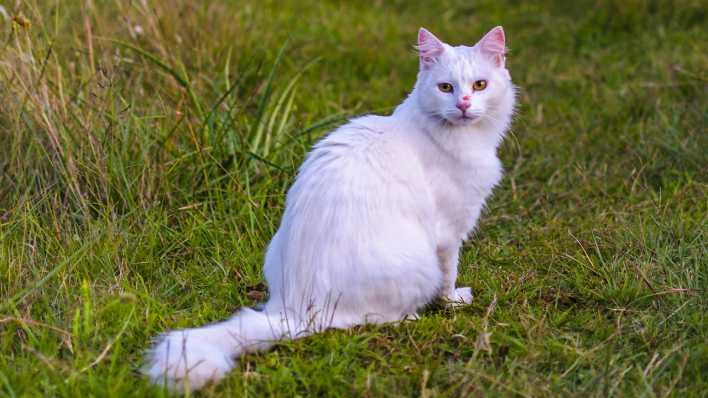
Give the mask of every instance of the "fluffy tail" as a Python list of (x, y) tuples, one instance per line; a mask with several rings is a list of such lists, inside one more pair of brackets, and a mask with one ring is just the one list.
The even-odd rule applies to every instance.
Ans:
[(198, 389), (206, 384), (220, 379), (233, 368), (235, 358), (246, 352), (266, 349), (279, 339), (294, 338), (302, 335), (301, 331), (293, 330), (287, 319), (279, 312), (256, 311), (245, 307), (229, 320), (199, 328), (172, 331), (161, 336), (148, 354), (148, 360), (142, 371), (155, 383), (165, 385), (173, 391)]

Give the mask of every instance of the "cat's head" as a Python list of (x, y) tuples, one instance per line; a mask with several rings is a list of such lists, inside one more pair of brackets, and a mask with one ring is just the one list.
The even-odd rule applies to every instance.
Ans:
[(416, 86), (416, 94), (419, 110), (427, 116), (448, 126), (465, 126), (500, 118), (513, 111), (508, 99), (513, 96), (513, 87), (509, 73), (505, 66), (505, 36), (502, 27), (496, 27), (489, 31), (475, 46), (452, 46), (444, 43), (424, 28), (419, 30), (417, 47), (420, 60), (420, 69)]

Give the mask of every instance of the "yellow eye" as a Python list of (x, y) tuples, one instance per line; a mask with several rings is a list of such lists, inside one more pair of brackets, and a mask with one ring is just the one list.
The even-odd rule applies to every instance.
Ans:
[(485, 80), (478, 80), (473, 83), (473, 89), (476, 91), (480, 91), (484, 90), (487, 86), (487, 81)]
[(438, 86), (439, 90), (445, 93), (449, 93), (453, 92), (453, 86), (449, 83), (439, 83)]

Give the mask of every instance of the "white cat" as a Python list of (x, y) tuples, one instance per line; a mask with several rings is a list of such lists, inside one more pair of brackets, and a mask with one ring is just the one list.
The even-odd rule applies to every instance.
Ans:
[(269, 348), (276, 340), (299, 338), (327, 328), (347, 328), (358, 324), (390, 322), (417, 316), (415, 312), (440, 296), (458, 305), (472, 302), (471, 288), (455, 288), (459, 247), (476, 225), (485, 201), (503, 174), (496, 152), (511, 122), (516, 94), (505, 65), (505, 37), (502, 27), (495, 27), (474, 46), (449, 46), (421, 27), (418, 37), (420, 69), (415, 87), (406, 100), (389, 116), (365, 116), (350, 121), (317, 143), (301, 167), (296, 180), (288, 193), (282, 223), (269, 245), (265, 260), (265, 277), (269, 286), (270, 299), (258, 310), (243, 308), (227, 321), (197, 328), (169, 332), (160, 338), (150, 352), (144, 372), (154, 381), (175, 389), (195, 389), (223, 377), (234, 365), (234, 359), (244, 352)]

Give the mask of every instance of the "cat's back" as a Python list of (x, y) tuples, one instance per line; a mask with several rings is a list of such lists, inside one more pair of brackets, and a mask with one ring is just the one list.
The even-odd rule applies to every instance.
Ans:
[(395, 187), (406, 186), (410, 189), (415, 189), (417, 184), (423, 181), (423, 169), (419, 155), (406, 137), (406, 126), (401, 121), (389, 116), (368, 115), (354, 119), (339, 127), (314, 145), (312, 150), (300, 168), (295, 182), (288, 193), (288, 201), (290, 205), (324, 196), (347, 202), (370, 199), (385, 191), (394, 196)]
[(334, 147), (341, 149), (340, 154), (354, 156), (361, 155), (361, 151), (385, 149), (389, 146), (394, 146), (396, 141), (400, 140), (401, 132), (401, 122), (392, 116), (367, 115), (350, 120), (348, 123), (341, 126), (324, 138), (314, 146), (313, 153), (330, 150)]
[(387, 174), (400, 174), (411, 167), (400, 167), (404, 165), (414, 166), (419, 160), (412, 146), (406, 142), (405, 134), (406, 126), (399, 120), (390, 116), (367, 115), (351, 120), (346, 124), (341, 126), (317, 143), (302, 166), (300, 172), (300, 176), (310, 171), (322, 171), (327, 168), (333, 168), (341, 172), (349, 171), (358, 174), (368, 171), (383, 176)]

